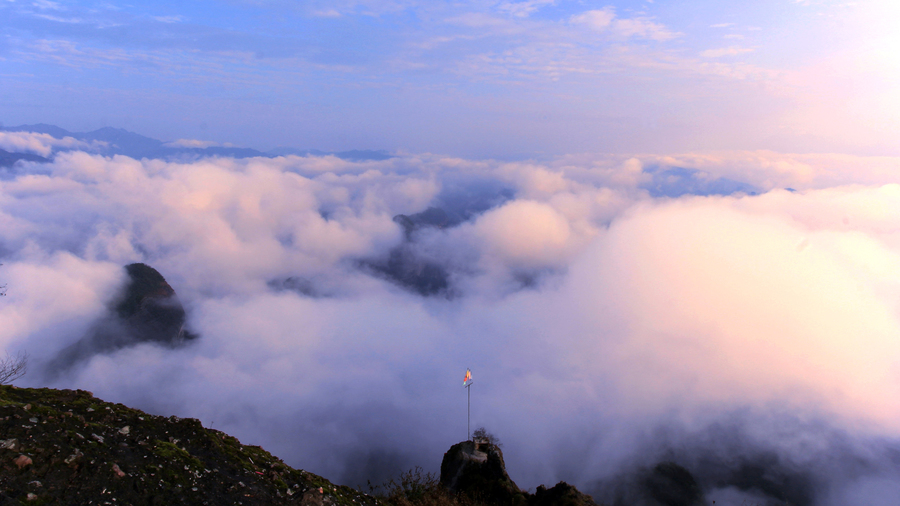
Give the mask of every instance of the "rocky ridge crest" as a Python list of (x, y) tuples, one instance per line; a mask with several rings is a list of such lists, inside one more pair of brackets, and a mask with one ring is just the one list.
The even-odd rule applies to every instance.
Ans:
[(237, 439), (219, 431), (203, 427), (197, 419), (155, 416), (122, 405), (101, 401), (87, 391), (0, 387), (0, 505), (38, 504), (194, 505), (234, 505), (375, 506), (375, 499), (350, 488), (336, 485), (315, 474), (292, 468), (260, 447), (241, 444)]

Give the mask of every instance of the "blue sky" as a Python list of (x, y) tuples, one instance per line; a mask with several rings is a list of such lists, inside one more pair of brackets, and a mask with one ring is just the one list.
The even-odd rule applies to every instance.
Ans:
[(749, 3), (733, 1), (524, 1), (422, 2), (417, 0), (310, 2), (266, 1), (122, 2), (3, 0), (0, 4), (0, 108), (4, 125), (45, 122), (78, 131), (108, 126), (122, 127), (161, 139), (194, 138), (267, 149), (281, 145), (327, 149), (362, 148), (444, 153), (469, 157), (538, 157), (580, 152), (665, 152), (690, 150), (767, 149), (790, 152), (845, 152), (857, 154), (896, 154), (899, 104), (891, 91), (898, 82), (898, 39), (889, 26), (898, 9), (886, 0), (868, 2), (769, 0)]

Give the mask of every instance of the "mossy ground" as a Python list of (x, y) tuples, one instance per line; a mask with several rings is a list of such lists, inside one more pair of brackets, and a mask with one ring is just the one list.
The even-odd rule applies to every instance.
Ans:
[[(336, 486), (320, 476), (292, 468), (259, 447), (243, 445), (235, 438), (218, 431), (205, 428), (196, 419), (154, 416), (119, 404), (103, 402), (85, 391), (16, 388), (11, 386), (0, 387), (0, 504), (145, 505), (194, 504), (200, 505), (281, 504), (375, 506), (374, 498), (347, 487)], [(32, 462), (21, 467), (15, 461), (24, 455)]]

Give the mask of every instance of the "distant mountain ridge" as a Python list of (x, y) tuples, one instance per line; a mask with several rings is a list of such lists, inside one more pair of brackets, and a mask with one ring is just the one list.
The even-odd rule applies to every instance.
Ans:
[(0, 169), (13, 166), (17, 162), (21, 160), (43, 163), (49, 161), (47, 158), (41, 156), (28, 153), (19, 153), (11, 152), (1, 149), (0, 150)]
[[(385, 160), (394, 157), (390, 153), (380, 150), (354, 150), (334, 152), (311, 149), (298, 149), (287, 147), (281, 147), (265, 152), (250, 148), (227, 146), (215, 146), (201, 147), (179, 146), (119, 128), (105, 127), (88, 132), (72, 132), (54, 125), (40, 123), (0, 128), (0, 130), (8, 132), (31, 132), (47, 134), (58, 139), (69, 137), (93, 145), (93, 150), (105, 156), (122, 155), (137, 158), (187, 160), (208, 157), (228, 157), (239, 158), (266, 157), (270, 158), (289, 155), (308, 156), (334, 156), (351, 161)], [(4, 154), (5, 151), (0, 154), (0, 167), (11, 166), (18, 160), (37, 161), (19, 153)]]

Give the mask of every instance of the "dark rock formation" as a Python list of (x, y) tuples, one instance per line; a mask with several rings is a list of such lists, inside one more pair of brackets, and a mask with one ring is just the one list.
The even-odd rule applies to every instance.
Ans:
[(816, 490), (822, 488), (815, 481), (811, 475), (804, 473), (804, 469), (788, 465), (776, 455), (763, 453), (755, 456), (752, 460), (747, 458), (735, 459), (734, 465), (724, 473), (720, 471), (726, 466), (719, 466), (719, 473), (708, 473), (720, 475), (710, 480), (718, 487), (734, 487), (740, 490), (763, 494), (774, 502), (781, 503), (786, 503), (797, 506), (807, 506), (815, 503)]
[(528, 501), (528, 494), (520, 490), (507, 474), (501, 450), (498, 446), (485, 442), (465, 441), (454, 445), (445, 453), (442, 461), (440, 481), (450, 491), (477, 501), (501, 505), (526, 505)]
[(417, 256), (415, 252), (407, 242), (392, 249), (386, 259), (363, 262), (363, 266), (367, 268), (375, 274), (423, 296), (450, 296), (449, 274), (445, 268), (439, 264), (425, 260)]
[(293, 276), (289, 277), (269, 280), (266, 285), (275, 292), (292, 291), (310, 297), (315, 297), (324, 296), (317, 289), (314, 283), (309, 279)]
[(658, 504), (666, 506), (701, 506), (703, 502), (703, 494), (700, 487), (692, 475), (687, 469), (672, 462), (664, 462), (655, 466), (644, 479), (644, 486), (647, 492)]
[(706, 504), (703, 489), (700, 483), (688, 469), (674, 462), (664, 461), (652, 467), (643, 467), (630, 470), (621, 476), (604, 484), (592, 491), (596, 497), (615, 506), (701, 506)]
[(135, 263), (125, 267), (129, 277), (129, 282), (114, 309), (115, 315), (125, 323), (128, 331), (134, 341), (138, 342), (151, 341), (167, 345), (180, 345), (186, 339), (195, 337), (184, 329), (186, 315), (183, 307), (173, 289), (159, 272), (144, 263)]
[(243, 445), (235, 438), (221, 432), (203, 427), (197, 419), (155, 416), (122, 405), (103, 402), (84, 391), (19, 388), (0, 385), (0, 457), (0, 505), (39, 504), (79, 505), (96, 504), (141, 505), (230, 505), (375, 506), (375, 499), (346, 487), (336, 486), (318, 475), (291, 468), (258, 446)]
[(128, 280), (122, 291), (111, 303), (109, 313), (98, 321), (82, 339), (62, 350), (48, 366), (48, 374), (52, 376), (97, 353), (108, 353), (140, 343), (150, 342), (169, 347), (177, 347), (197, 337), (185, 329), (186, 313), (174, 290), (159, 272), (142, 262), (125, 266)]
[(452, 297), (450, 286), (450, 274), (445, 266), (422, 256), (415, 246), (414, 234), (424, 228), (444, 229), (459, 225), (463, 219), (440, 208), (431, 207), (425, 211), (411, 215), (396, 215), (392, 220), (403, 228), (405, 239), (403, 243), (391, 249), (386, 258), (363, 260), (359, 265), (376, 275), (423, 296), (441, 296)]
[(440, 483), (452, 493), (469, 501), (491, 505), (514, 506), (597, 506), (591, 497), (578, 491), (575, 487), (562, 482), (549, 489), (542, 485), (533, 494), (520, 490), (508, 475), (500, 448), (486, 440), (465, 441), (452, 446), (445, 454), (441, 466)]
[(393, 217), (393, 221), (403, 227), (407, 239), (411, 238), (413, 232), (420, 229), (429, 227), (441, 229), (450, 228), (458, 225), (464, 221), (462, 217), (454, 213), (451, 213), (443, 209), (434, 207), (430, 207), (422, 212), (410, 215), (397, 215)]
[(552, 488), (548, 489), (542, 485), (538, 487), (536, 491), (529, 500), (529, 506), (596, 506), (591, 496), (582, 493), (573, 486), (564, 482), (560, 482)]

